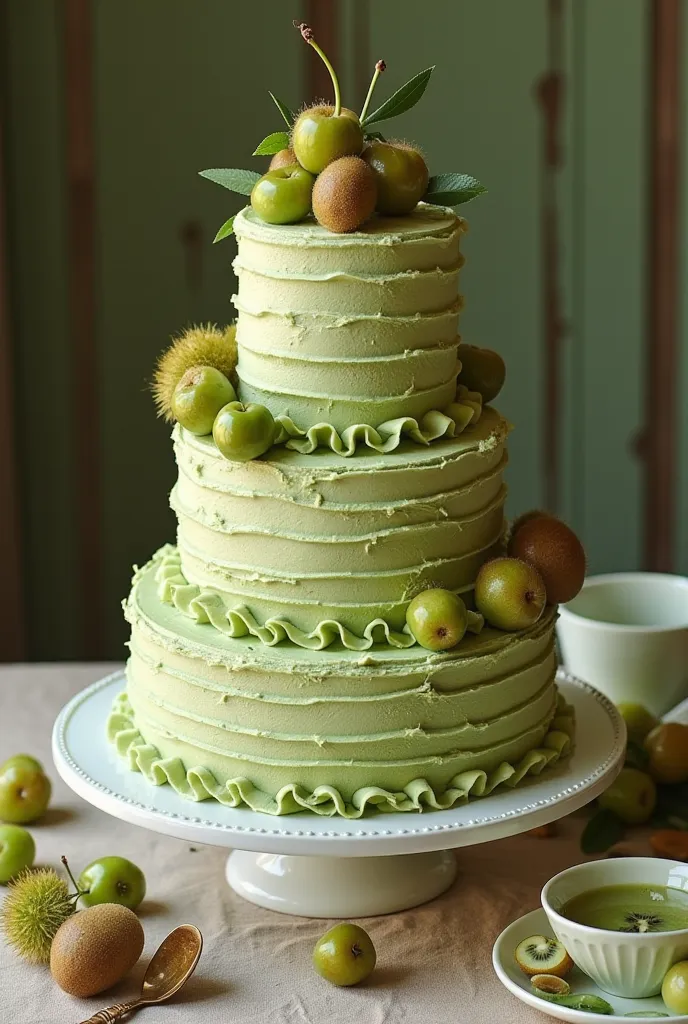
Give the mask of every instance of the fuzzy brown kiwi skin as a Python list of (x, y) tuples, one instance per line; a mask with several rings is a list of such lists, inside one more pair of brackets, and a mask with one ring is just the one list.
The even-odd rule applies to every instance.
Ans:
[(534, 566), (539, 571), (545, 582), (548, 604), (563, 604), (573, 599), (582, 588), (586, 573), (586, 555), (580, 540), (567, 524), (552, 516), (535, 516), (524, 522), (513, 532), (509, 542), (508, 550), (510, 555), (521, 559)]
[(269, 171), (296, 164), (298, 162), (292, 148), (285, 148), (273, 155), (268, 168)]
[(364, 160), (357, 156), (341, 157), (329, 164), (316, 179), (312, 195), (312, 204), (315, 217), (322, 226), (335, 233), (347, 233), (355, 230), (367, 221), (374, 213), (377, 197), (377, 189), (374, 173)]
[(100, 904), (81, 911), (66, 920), (56, 934), (51, 947), (50, 968), (54, 980), (68, 994), (78, 997), (88, 997), (104, 991), (120, 980), (140, 958), (144, 944), (143, 929), (136, 915), (128, 908), (115, 904)]

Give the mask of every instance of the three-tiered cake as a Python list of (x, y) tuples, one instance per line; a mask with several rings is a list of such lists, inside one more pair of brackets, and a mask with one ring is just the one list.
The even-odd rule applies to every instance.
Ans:
[(333, 234), (312, 221), (286, 225), (266, 224), (248, 207), (237, 216), (238, 399), (267, 406), (276, 421), (275, 443), (262, 457), (241, 463), (224, 457), (210, 434), (198, 437), (177, 425), (173, 434), (179, 475), (171, 500), (179, 522), (178, 547), (164, 547), (137, 575), (125, 610), (132, 627), (127, 690), (110, 717), (109, 734), (132, 767), (186, 795), (277, 814), (300, 810), (357, 817), (369, 806), (395, 811), (446, 807), (538, 771), (568, 750), (572, 721), (556, 692), (553, 606), (531, 628), (511, 633), (489, 627), (471, 610), (466, 636), (451, 650), (435, 653), (419, 645), (405, 622), (412, 596), (432, 585), (455, 591), (469, 606), (479, 568), (503, 549), (507, 422), (478, 395), (457, 383), (460, 364), (458, 279), (465, 222), (449, 208), (421, 204), (407, 217), (374, 219), (352, 234)]

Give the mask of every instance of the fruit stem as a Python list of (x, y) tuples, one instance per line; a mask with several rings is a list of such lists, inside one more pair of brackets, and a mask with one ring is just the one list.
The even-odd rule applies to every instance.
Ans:
[(329, 72), (334, 88), (334, 99), (335, 99), (333, 116), (338, 117), (341, 112), (341, 95), (339, 82), (335, 71), (331, 63), (324, 52), (315, 41), (313, 31), (306, 23), (300, 23), (294, 20), (294, 24), (299, 30), (304, 40), (316, 51), (323, 61)]
[(87, 894), (88, 890), (80, 890), (78, 885), (69, 866), (66, 856), (62, 855), (61, 861), (76, 892), (69, 898), (77, 900), (83, 895)]
[(380, 75), (386, 68), (386, 64), (384, 60), (378, 60), (376, 64), (372, 79), (365, 100), (359, 119), (362, 126), (377, 82)]

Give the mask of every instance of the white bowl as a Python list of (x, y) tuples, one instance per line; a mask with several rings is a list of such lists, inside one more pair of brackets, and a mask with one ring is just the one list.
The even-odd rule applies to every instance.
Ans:
[(674, 963), (688, 958), (688, 928), (669, 932), (628, 933), (594, 928), (568, 920), (559, 913), (567, 901), (585, 892), (609, 885), (636, 884), (666, 886), (688, 891), (688, 864), (656, 858), (634, 857), (585, 862), (557, 874), (542, 888), (541, 901), (555, 935), (565, 947), (578, 967), (604, 991), (626, 998), (646, 998), (659, 993), (665, 974)]
[(564, 665), (571, 673), (595, 686), (615, 703), (632, 702), (643, 704), (660, 717), (688, 695), (688, 577), (640, 572), (612, 574), (588, 577), (581, 591), (571, 602), (561, 607), (557, 630)]

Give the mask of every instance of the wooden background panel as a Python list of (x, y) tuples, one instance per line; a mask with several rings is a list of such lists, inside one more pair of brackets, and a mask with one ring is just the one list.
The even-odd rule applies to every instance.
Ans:
[(233, 238), (211, 245), (216, 229), (245, 203), (243, 199), (198, 177), (200, 168), (230, 166), (264, 168), (267, 160), (249, 155), (263, 136), (282, 127), (281, 117), (266, 92), (269, 88), (290, 105), (298, 107), (302, 96), (301, 68), (304, 47), (290, 21), (302, 11), (299, 3), (283, 4), (268, 28), (256, 22), (256, 8), (206, 0), (201, 18), (196, 7), (182, 0), (125, 0), (116, 4), (97, 0), (96, 35), (100, 308), (99, 339), (102, 373), (103, 538), (108, 652), (116, 652), (126, 633), (118, 603), (128, 590), (132, 563), (143, 564), (160, 544), (174, 539), (174, 520), (166, 499), (175, 476), (168, 426), (156, 420), (151, 396), (146, 389), (158, 353), (167, 346), (169, 335), (195, 320), (227, 322), (235, 315), (229, 301), (235, 285), (230, 263), (237, 251)]
[(469, 260), (461, 279), (467, 307), (460, 326), (465, 341), (497, 349), (507, 361), (508, 379), (498, 407), (517, 425), (510, 439), (509, 508), (514, 513), (542, 503), (541, 426), (542, 396), (540, 238), (539, 210), (540, 116), (532, 90), (546, 63), (546, 29), (544, 0), (523, 0), (518, 4), (489, 0), (442, 5), (442, 14), (427, 31), (418, 26), (418, 5), (408, 0), (376, 0), (371, 6), (371, 54), (386, 58), (389, 67), (380, 83), (380, 99), (425, 66), (437, 65), (426, 94), (416, 108), (390, 124), (389, 132), (422, 142), (432, 171), (458, 170), (475, 174), (489, 189), (489, 194), (464, 208), (472, 229), (463, 246)]
[(568, 440), (574, 519), (584, 539), (592, 573), (640, 567), (642, 518), (642, 468), (633, 451), (633, 441), (643, 423), (643, 349), (645, 338), (645, 299), (647, 235), (646, 82), (647, 76), (646, 3), (642, 0), (576, 0), (572, 5), (571, 29), (573, 36), (572, 93), (573, 120), (572, 229), (573, 287), (568, 392)]
[(688, 398), (688, 307), (688, 200), (688, 133), (685, 129), (688, 106), (688, 16), (684, 9), (682, 28), (683, 79), (682, 83), (683, 101), (683, 125), (681, 161), (682, 200), (680, 206), (680, 267), (679, 290), (680, 297), (679, 326), (680, 356), (678, 370), (679, 399), (677, 408), (679, 433), (676, 464), (677, 482), (677, 513), (676, 528), (677, 542), (676, 571), (688, 575)]
[[(61, 36), (58, 5), (38, 0), (6, 4), (8, 69), (7, 122), (7, 152), (10, 280), (15, 348), (15, 393), (19, 468), (22, 480), (24, 552), (24, 583), (30, 656), (35, 660), (68, 658), (78, 655), (79, 628), (75, 568), (77, 550), (71, 495), (74, 467), (69, 418), (70, 403), (79, 401), (73, 389), (69, 365), (66, 260), (66, 227)], [(84, 423), (82, 429), (97, 429), (97, 425)]]

